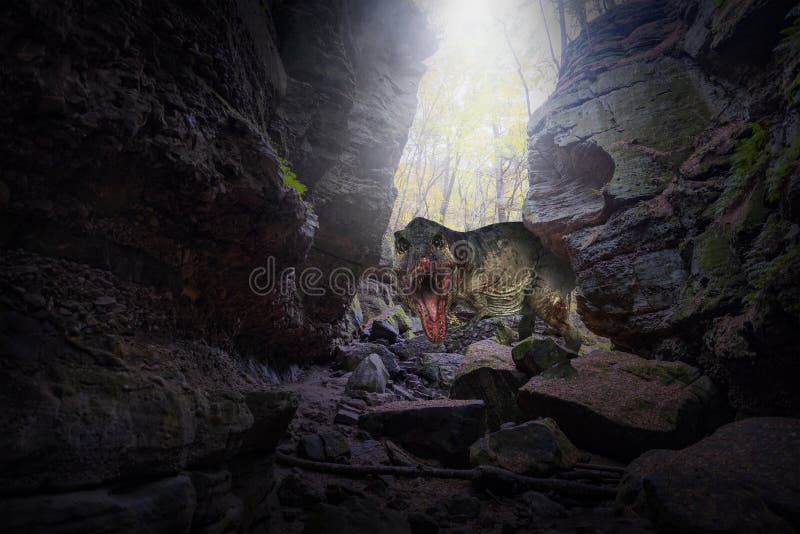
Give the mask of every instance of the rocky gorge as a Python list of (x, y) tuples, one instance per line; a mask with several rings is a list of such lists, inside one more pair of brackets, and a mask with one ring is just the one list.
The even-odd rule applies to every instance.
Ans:
[(533, 336), (519, 340), (516, 316), (454, 326), (443, 343), (433, 344), (380, 278), (362, 279), (347, 291), (310, 292), (295, 274), (312, 267), (322, 281), (343, 267), (356, 274), (377, 265), (395, 194), (392, 181), (416, 107), (416, 89), (436, 42), (421, 11), (410, 1), (27, 1), (0, 6), (0, 122), (0, 404), (0, 532), (794, 532), (800, 529), (800, 476), (794, 467), (800, 447), (798, 374), (800, 244), (800, 7), (783, 0), (630, 0), (591, 21), (566, 51), (556, 89), (529, 123), (529, 193), (524, 209), (526, 227), (572, 266), (577, 276), (577, 307), (571, 313), (585, 340), (581, 351), (572, 351), (538, 324)]

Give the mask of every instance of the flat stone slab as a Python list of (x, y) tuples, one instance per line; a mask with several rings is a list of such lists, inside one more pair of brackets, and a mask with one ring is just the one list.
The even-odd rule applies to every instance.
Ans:
[(710, 436), (681, 451), (654, 450), (646, 453), (629, 465), (618, 494), (618, 505), (631, 507), (639, 514), (652, 519), (660, 532), (743, 532), (797, 532), (800, 528), (800, 470), (796, 464), (800, 447), (800, 418), (761, 417), (742, 420), (723, 426)]
[(480, 399), (486, 403), (487, 417), (487, 425), (492, 430), (497, 430), (504, 422), (517, 421), (522, 416), (517, 405), (517, 389), (524, 384), (527, 377), (515, 368), (510, 347), (487, 339), (470, 345), (458, 370), (450, 390), (450, 397), (454, 399)]
[(542, 419), (503, 429), (480, 438), (470, 448), (470, 464), (475, 465), (494, 465), (517, 473), (537, 476), (548, 476), (560, 471), (572, 468), (578, 461), (579, 451), (561, 431), (553, 419)]
[(425, 353), (421, 355), (419, 367), (417, 374), (437, 385), (447, 388), (451, 386), (457, 371), (464, 359), (464, 355), (455, 353)]
[(518, 404), (528, 418), (552, 417), (571, 440), (579, 446), (617, 459), (628, 460), (650, 449), (657, 448), (679, 448), (689, 444), (699, 437), (703, 429), (704, 417), (710, 410), (717, 392), (713, 383), (697, 369), (681, 362), (660, 362), (621, 352), (596, 351), (570, 361), (578, 373), (564, 378), (532, 377), (519, 391)]
[(403, 401), (384, 404), (374, 408), (360, 417), (358, 425), (375, 437), (386, 437), (392, 439), (410, 452), (424, 458), (434, 458), (449, 466), (459, 467), (468, 465), (470, 445), (483, 435), (486, 429), (485, 421), (486, 411), (484, 402), (479, 400), (463, 400), (441, 399), (426, 401)]

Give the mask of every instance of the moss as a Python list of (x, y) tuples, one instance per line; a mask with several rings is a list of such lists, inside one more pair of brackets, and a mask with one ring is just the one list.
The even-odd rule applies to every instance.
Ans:
[(717, 216), (724, 214), (730, 207), (736, 203), (749, 188), (755, 177), (764, 172), (769, 162), (771, 153), (767, 144), (768, 136), (766, 130), (757, 123), (752, 123), (751, 128), (751, 135), (737, 142), (732, 158), (731, 173), (726, 185), (726, 189), (715, 204), (714, 211)]
[(291, 168), (289, 163), (286, 159), (279, 157), (279, 161), (284, 183), (289, 187), (298, 192), (301, 197), (308, 190), (307, 186), (300, 181), (295, 173)]
[(517, 361), (521, 360), (532, 350), (533, 342), (533, 338), (532, 336), (522, 340), (518, 343), (512, 348), (512, 360)]
[(764, 270), (757, 282), (758, 289), (762, 289), (766, 288), (768, 284), (780, 274), (793, 265), (800, 263), (800, 244), (795, 244), (782, 254), (773, 260)]
[(412, 322), (403, 308), (398, 305), (390, 314), (387, 319), (399, 332), (406, 332), (413, 329)]
[(797, 167), (800, 162), (800, 129), (799, 129), (790, 145), (777, 153), (775, 158), (775, 163), (767, 170), (766, 177), (767, 198), (770, 203), (777, 202), (783, 189), (787, 177), (791, 175)]
[(785, 78), (783, 87), (786, 96), (791, 100), (792, 93), (800, 87), (800, 72), (796, 72), (800, 66), (800, 6), (796, 6), (787, 14), (787, 18), (794, 21), (781, 31), (782, 38), (779, 44), (775, 49), (776, 54), (780, 61), (784, 64), (785, 74)]
[(637, 413), (642, 412), (647, 412), (651, 410), (654, 406), (653, 402), (645, 399), (633, 398), (625, 402), (622, 408), (624, 411), (629, 412)]
[(641, 365), (633, 365), (625, 367), (624, 371), (649, 381), (657, 380), (662, 385), (667, 386), (677, 382), (688, 385), (697, 378), (696, 373), (692, 368), (684, 365), (671, 365), (643, 364)]
[(500, 344), (504, 345), (511, 346), (514, 336), (514, 331), (504, 322), (499, 320), (494, 323), (495, 329), (495, 334), (493, 340)]
[(704, 234), (698, 244), (698, 260), (700, 268), (706, 273), (711, 274), (720, 274), (725, 272), (730, 268), (732, 259), (732, 253), (730, 249), (730, 242), (729, 238), (725, 232), (715, 229)]

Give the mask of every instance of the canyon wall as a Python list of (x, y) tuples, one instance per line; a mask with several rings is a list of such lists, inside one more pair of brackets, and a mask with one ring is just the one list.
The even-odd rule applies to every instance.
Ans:
[[(252, 271), (274, 258), (274, 272), (313, 266), (326, 272), (340, 266), (356, 268), (377, 258), (394, 196), (392, 177), (414, 115), (417, 82), (425, 69), (421, 62), (434, 48), (422, 14), (409, 2), (266, 2), (241, 0), (221, 2), (19, 2), (3, 7), (2, 106), (2, 232), (0, 242), (5, 249), (20, 248), (108, 269), (123, 279), (164, 289), (179, 298), (184, 321), (202, 336), (233, 343), (252, 354), (300, 360), (326, 353), (349, 298), (328, 294), (327, 298), (306, 299), (292, 279), (263, 297), (253, 293), (248, 282)], [(296, 339), (304, 336), (306, 353), (296, 354)], [(268, 283), (263, 275), (255, 281), (263, 289)]]
[(800, 142), (798, 57), (800, 49), (800, 11), (787, 1), (700, 2), (632, 0), (600, 16), (568, 48), (555, 92), (534, 114), (529, 125), (530, 188), (524, 208), (525, 224), (563, 257), (570, 259), (578, 275), (578, 311), (590, 329), (611, 339), (616, 347), (650, 357), (683, 360), (703, 366), (729, 391), (731, 402), (742, 413), (798, 413), (800, 399), (796, 385), (800, 363), (796, 356), (800, 330), (800, 248), (800, 167)]
[(312, 2), (240, 0), (130, 0), (65, 2), (32, 0), (6, 3), (0, 8), (0, 307), (0, 511), (5, 521), (0, 530), (41, 532), (136, 531), (143, 524), (153, 531), (246, 532), (260, 527), (269, 511), (271, 454), (298, 405), (295, 395), (274, 390), (275, 374), (264, 362), (301, 362), (328, 355), (331, 342), (341, 335), (347, 297), (311, 300), (298, 289), (299, 279), (288, 277), (270, 292), (267, 272), (255, 280), (260, 296), (250, 288), (252, 269), (318, 267), (321, 272), (377, 259), (394, 195), (392, 176), (414, 114), (417, 83), (433, 44), (420, 13), (410, 0)]

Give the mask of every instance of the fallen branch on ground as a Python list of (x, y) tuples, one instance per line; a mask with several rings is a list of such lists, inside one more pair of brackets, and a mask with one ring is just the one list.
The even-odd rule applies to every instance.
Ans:
[(517, 474), (501, 468), (490, 466), (480, 466), (469, 469), (456, 469), (438, 468), (420, 465), (415, 467), (375, 465), (354, 465), (312, 461), (277, 452), (276, 459), (279, 463), (308, 470), (350, 477), (362, 477), (370, 475), (385, 475), (470, 480), (478, 484), (507, 490), (514, 488), (525, 490), (551, 491), (572, 496), (613, 499), (617, 492), (611, 488), (564, 480), (536, 478)]
[(580, 462), (575, 465), (575, 468), (580, 469), (594, 470), (601, 471), (606, 471), (614, 473), (619, 473), (621, 474), (625, 472), (625, 468), (616, 466), (606, 465), (587, 463), (582, 463)]

